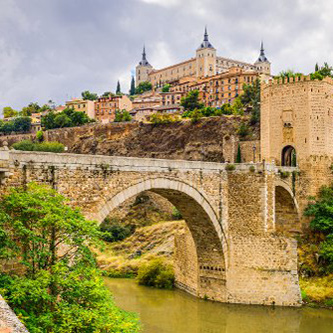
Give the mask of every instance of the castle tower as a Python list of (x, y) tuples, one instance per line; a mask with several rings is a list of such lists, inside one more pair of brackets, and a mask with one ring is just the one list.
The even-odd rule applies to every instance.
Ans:
[(216, 74), (216, 50), (213, 46), (209, 41), (208, 37), (207, 28), (205, 28), (204, 39), (197, 50), (196, 51), (196, 76), (199, 77), (204, 77), (211, 76)]
[(256, 67), (259, 73), (269, 76), (271, 75), (271, 63), (270, 63), (265, 55), (263, 44), (263, 42), (261, 42), (260, 54), (258, 58), (254, 64)]
[(146, 56), (145, 45), (143, 48), (142, 58), (138, 65), (136, 67), (136, 86), (138, 86), (141, 82), (148, 81), (149, 81), (149, 74), (153, 69), (153, 68), (149, 63), (146, 58)]

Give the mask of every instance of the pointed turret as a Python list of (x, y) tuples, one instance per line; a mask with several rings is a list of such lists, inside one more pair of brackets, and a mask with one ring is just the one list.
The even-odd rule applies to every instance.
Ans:
[(269, 62), (265, 55), (263, 44), (263, 41), (261, 41), (260, 55), (259, 56), (256, 62), (256, 63), (261, 62)]
[(138, 65), (136, 67), (136, 85), (138, 85), (142, 82), (147, 81), (149, 81), (149, 74), (153, 69), (153, 68), (148, 61), (146, 57), (146, 55), (145, 44), (143, 47), (142, 58)]
[(146, 57), (145, 44), (143, 47), (142, 59), (139, 63), (139, 65), (144, 66), (150, 66), (149, 62), (147, 61)]
[(209, 48), (210, 48), (214, 49), (213, 45), (209, 42), (207, 30), (207, 26), (206, 25), (205, 29), (203, 42), (200, 45), (198, 49)]

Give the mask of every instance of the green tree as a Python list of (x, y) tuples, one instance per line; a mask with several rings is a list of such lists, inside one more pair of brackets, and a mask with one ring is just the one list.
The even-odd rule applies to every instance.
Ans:
[(16, 132), (29, 132), (31, 128), (31, 118), (29, 117), (18, 117), (13, 120), (13, 130)]
[(145, 82), (141, 82), (136, 88), (135, 93), (137, 94), (141, 94), (147, 91), (153, 90), (152, 89), (152, 84), (150, 82), (146, 81)]
[(237, 152), (236, 163), (242, 163), (241, 149), (240, 144), (238, 144), (238, 148)]
[(323, 66), (321, 67), (318, 66), (318, 64), (316, 64), (316, 68), (315, 72), (310, 74), (310, 76), (312, 80), (316, 79), (321, 80), (326, 77), (333, 77), (333, 67), (329, 65), (325, 62)]
[(130, 114), (127, 110), (116, 110), (115, 115), (114, 123), (115, 122), (125, 122), (133, 120)]
[(30, 103), (27, 107), (23, 107), (20, 113), (21, 116), (25, 117), (30, 116), (34, 113), (38, 113), (41, 112), (41, 108), (38, 103)]
[(201, 109), (203, 108), (203, 104), (199, 102), (199, 91), (197, 90), (192, 90), (184, 97), (182, 97), (181, 101), (181, 105), (183, 106), (185, 110), (192, 111), (196, 109)]
[(56, 115), (54, 119), (54, 124), (56, 129), (57, 128), (69, 127), (73, 126), (71, 119), (65, 113), (61, 113), (57, 115)]
[(119, 95), (121, 94), (121, 89), (119, 79), (117, 82), (116, 94)]
[(105, 92), (100, 96), (103, 97), (107, 97), (107, 98), (115, 95), (111, 92)]
[(260, 81), (261, 80), (257, 79), (252, 83), (254, 84), (244, 84), (243, 87), (243, 92), (241, 96), (240, 95), (240, 100), (242, 103), (244, 108), (251, 112), (251, 124), (255, 124), (259, 122), (260, 120)]
[(170, 88), (170, 84), (165, 84), (162, 88), (162, 92), (169, 92)]
[(22, 318), (30, 332), (35, 333), (40, 332), (71, 333), (82, 332), (86, 333), (97, 332), (133, 333), (138, 331), (137, 319), (133, 316), (116, 308), (108, 292), (105, 288), (100, 273), (95, 267), (94, 257), (88, 247), (93, 246), (98, 246), (100, 233), (95, 222), (85, 220), (81, 212), (69, 206), (66, 199), (48, 186), (44, 185), (28, 184), (26, 188), (16, 188), (11, 190), (9, 194), (3, 196), (0, 201), (0, 258), (20, 258), (20, 262), (26, 268), (21, 276), (0, 275), (0, 288), (3, 295), (17, 314)]
[(329, 186), (325, 186), (321, 188), (317, 197), (312, 197), (310, 202), (305, 210), (305, 215), (312, 217), (310, 224), (311, 229), (316, 233), (320, 233), (323, 237), (319, 237), (323, 240), (320, 242), (319, 249), (320, 249), (319, 254), (323, 261), (322, 265), (327, 273), (333, 273), (333, 183)]
[(81, 95), (84, 100), (91, 100), (93, 101), (98, 99), (98, 95), (95, 93), (93, 93), (87, 90), (87, 91), (82, 92)]
[(11, 106), (8, 106), (3, 108), (3, 114), (4, 118), (9, 118), (14, 117), (18, 115), (18, 112), (10, 107)]
[(130, 89), (129, 93), (131, 97), (132, 96), (135, 95), (136, 91), (135, 90), (135, 81), (134, 76), (132, 76), (131, 81)]

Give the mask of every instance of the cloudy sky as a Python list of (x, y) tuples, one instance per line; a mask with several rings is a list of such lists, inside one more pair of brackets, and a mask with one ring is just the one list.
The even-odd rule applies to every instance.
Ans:
[(207, 23), (210, 40), (217, 50), (218, 55), (254, 63), (258, 55), (260, 40), (263, 38), (267, 57), (272, 63), (273, 74), (288, 68), (305, 73), (312, 71), (315, 63), (333, 62), (333, 1), (328, 0), (149, 0), (0, 0), (0, 109), (8, 105), (18, 109), (34, 100), (42, 104), (51, 99), (59, 104), (72, 97), (78, 97), (84, 89), (99, 93), (115, 90), (117, 80), (120, 80), (123, 91), (128, 92), (131, 73), (140, 59), (143, 44), (146, 44), (148, 60), (156, 69), (193, 57), (196, 49), (202, 40), (204, 27)]

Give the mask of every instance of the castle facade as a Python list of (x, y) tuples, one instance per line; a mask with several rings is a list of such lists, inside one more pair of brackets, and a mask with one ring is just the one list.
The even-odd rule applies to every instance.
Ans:
[(145, 47), (144, 47), (141, 60), (136, 67), (136, 84), (138, 85), (142, 82), (147, 81), (152, 83), (153, 87), (160, 87), (167, 83), (175, 82), (185, 77), (204, 78), (227, 72), (231, 67), (238, 67), (246, 71), (253, 71), (265, 77), (270, 77), (271, 71), (271, 64), (266, 57), (262, 43), (259, 57), (253, 64), (227, 58), (218, 56), (216, 50), (210, 42), (208, 36), (207, 29), (205, 29), (204, 38), (199, 47), (197, 48), (195, 57), (177, 64), (160, 69), (155, 69), (148, 61), (146, 55)]

